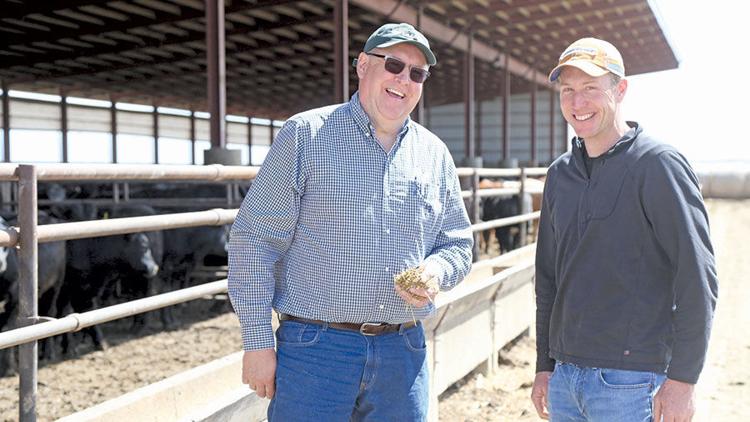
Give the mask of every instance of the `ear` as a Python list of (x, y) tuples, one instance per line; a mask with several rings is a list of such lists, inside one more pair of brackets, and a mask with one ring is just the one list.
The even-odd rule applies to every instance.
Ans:
[(628, 88), (628, 83), (627, 79), (623, 78), (618, 82), (616, 89), (617, 96), (617, 100), (620, 102), (623, 100)]
[(364, 75), (365, 74), (369, 59), (369, 56), (363, 52), (360, 52), (357, 59), (357, 63), (356, 68), (357, 76), (361, 79)]

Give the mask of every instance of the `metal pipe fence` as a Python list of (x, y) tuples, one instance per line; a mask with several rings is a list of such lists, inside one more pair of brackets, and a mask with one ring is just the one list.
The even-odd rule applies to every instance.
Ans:
[[(198, 226), (231, 224), (236, 216), (238, 209), (213, 209), (204, 211), (53, 224), (38, 225), (37, 183), (41, 181), (248, 181), (257, 175), (258, 167), (226, 166), (217, 165), (201, 166), (127, 165), (75, 165), (65, 164), (31, 165), (0, 164), (0, 181), (18, 181), (18, 226), (0, 230), (0, 246), (19, 247), (19, 328), (0, 333), (0, 349), (19, 346), (19, 421), (36, 421), (37, 373), (38, 368), (37, 341), (48, 337), (76, 331), (91, 326), (193, 300), (204, 296), (226, 292), (226, 279), (77, 314), (71, 314), (58, 319), (38, 316), (38, 243)], [(478, 206), (480, 197), (523, 194), (525, 176), (545, 174), (545, 169), (490, 169), (458, 168), (459, 177), (472, 177), (472, 190), (462, 192), (462, 197), (471, 199), (474, 207)], [(538, 219), (539, 211), (481, 223), (474, 217), (471, 231), (476, 232)], [(478, 177), (520, 177), (520, 188), (478, 189)], [(124, 200), (128, 200), (128, 185), (124, 184)]]
[(227, 280), (224, 279), (178, 290), (131, 301), (83, 313), (74, 313), (61, 318), (0, 333), (0, 349), (11, 347), (57, 335), (77, 331), (95, 325), (147, 312), (201, 298), (207, 296), (223, 293), (227, 291)]

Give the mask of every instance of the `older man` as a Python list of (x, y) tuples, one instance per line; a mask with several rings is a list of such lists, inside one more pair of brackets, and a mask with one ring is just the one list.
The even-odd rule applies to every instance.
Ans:
[(531, 397), (540, 416), (555, 421), (689, 421), (693, 413), (693, 389), (703, 365), (717, 296), (717, 279), (706, 213), (695, 174), (684, 157), (672, 147), (654, 140), (638, 123), (624, 120), (621, 107), (628, 88), (622, 56), (612, 44), (599, 39), (583, 38), (566, 48), (548, 79), (559, 83), (562, 114), (576, 132), (571, 151), (562, 155), (549, 168), (542, 205), (536, 263), (537, 325), (537, 371)]
[[(347, 103), (308, 111), (290, 118), (276, 137), (273, 147), (243, 203), (231, 233), (229, 256), (229, 293), (241, 323), (244, 350), (243, 379), (261, 397), (272, 397), (268, 412), (269, 421), (421, 421), (427, 417), (428, 375), (424, 334), (419, 321), (434, 312), (433, 300), (439, 290), (448, 290), (461, 281), (471, 266), (472, 237), (454, 163), (446, 146), (431, 132), (408, 118), (420, 98), (430, 67), (437, 62), (426, 38), (409, 24), (387, 24), (372, 33), (355, 63), (360, 87)], [(426, 287), (403, 291), (394, 287), (394, 278), (400, 271), (420, 266)], [(281, 324), (276, 333), (276, 351), (271, 323), (272, 308), (278, 312)]]

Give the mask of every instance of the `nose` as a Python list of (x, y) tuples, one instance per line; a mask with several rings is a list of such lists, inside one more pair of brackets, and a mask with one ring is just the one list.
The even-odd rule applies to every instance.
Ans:
[(577, 108), (586, 105), (587, 101), (586, 97), (583, 92), (575, 92), (572, 98), (572, 102), (573, 106)]
[(399, 73), (396, 75), (394, 75), (397, 80), (404, 83), (408, 83), (409, 79), (409, 74), (410, 70), (408, 66), (405, 66), (403, 70)]

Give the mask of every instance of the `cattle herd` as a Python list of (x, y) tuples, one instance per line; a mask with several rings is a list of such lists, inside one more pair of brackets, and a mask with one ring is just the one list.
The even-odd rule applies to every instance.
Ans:
[[(196, 281), (191, 276), (199, 266), (226, 266), (229, 226), (205, 226), (43, 243), (38, 246), (38, 276), (39, 316), (57, 318), (74, 313), (80, 313), (110, 305), (186, 287)], [(159, 183), (155, 184), (128, 185), (129, 195), (126, 201), (119, 200), (119, 192), (112, 183), (67, 184), (39, 183), (39, 225), (43, 224), (176, 213), (204, 210), (210, 198), (225, 202), (221, 206), (237, 207), (239, 203), (227, 203), (227, 184), (199, 184), (195, 186)], [(0, 332), (18, 327), (18, 257), (16, 248), (0, 247)], [(53, 337), (40, 342), (40, 358), (45, 359), (75, 355), (82, 345), (91, 342), (100, 350), (108, 348), (107, 341), (99, 327), (95, 325), (79, 332)], [(480, 219), (487, 221), (519, 214), (522, 207), (517, 195), (481, 198)], [(518, 224), (483, 231), (483, 252), (488, 253), (490, 233), (495, 233), (500, 254), (520, 246), (522, 232)], [(176, 325), (169, 307), (158, 312), (132, 317), (133, 331), (137, 331), (152, 322), (168, 329)], [(14, 205), (0, 200), (0, 230), (17, 224)], [(0, 350), (0, 377), (16, 368), (12, 349)], [(538, 209), (539, 188), (525, 198), (524, 210)], [(503, 188), (503, 182), (483, 181), (479, 188)], [(168, 198), (172, 201), (158, 201), (154, 198)]]
[[(74, 312), (79, 313), (122, 302), (186, 287), (194, 280), (191, 276), (193, 270), (209, 261), (212, 266), (226, 266), (228, 226), (205, 226), (54, 242), (38, 244), (38, 276), (39, 316), (57, 318)], [(103, 185), (80, 186), (40, 183), (38, 225), (111, 218), (119, 218), (194, 211), (206, 209), (190, 205), (190, 199), (172, 201), (172, 205), (160, 207), (146, 205), (136, 197), (130, 202), (113, 203), (110, 189)], [(0, 252), (0, 330), (5, 331), (18, 326), (18, 257), (16, 248), (1, 247)], [(75, 355), (80, 343), (91, 341), (97, 349), (107, 349), (107, 342), (99, 326), (94, 325), (80, 332), (53, 337), (39, 343), (41, 359), (55, 358), (58, 354)], [(139, 193), (142, 198), (173, 196), (176, 191), (161, 185), (134, 186), (133, 193)], [(225, 192), (225, 186), (200, 185), (190, 190), (195, 197), (210, 196), (222, 198)], [(15, 368), (15, 358), (8, 348), (0, 351), (0, 377)], [(16, 224), (16, 217), (7, 205), (3, 203), (0, 230)], [(164, 328), (171, 328), (175, 322), (168, 307), (158, 313)], [(134, 332), (142, 328), (148, 323), (142, 314), (133, 318)]]

